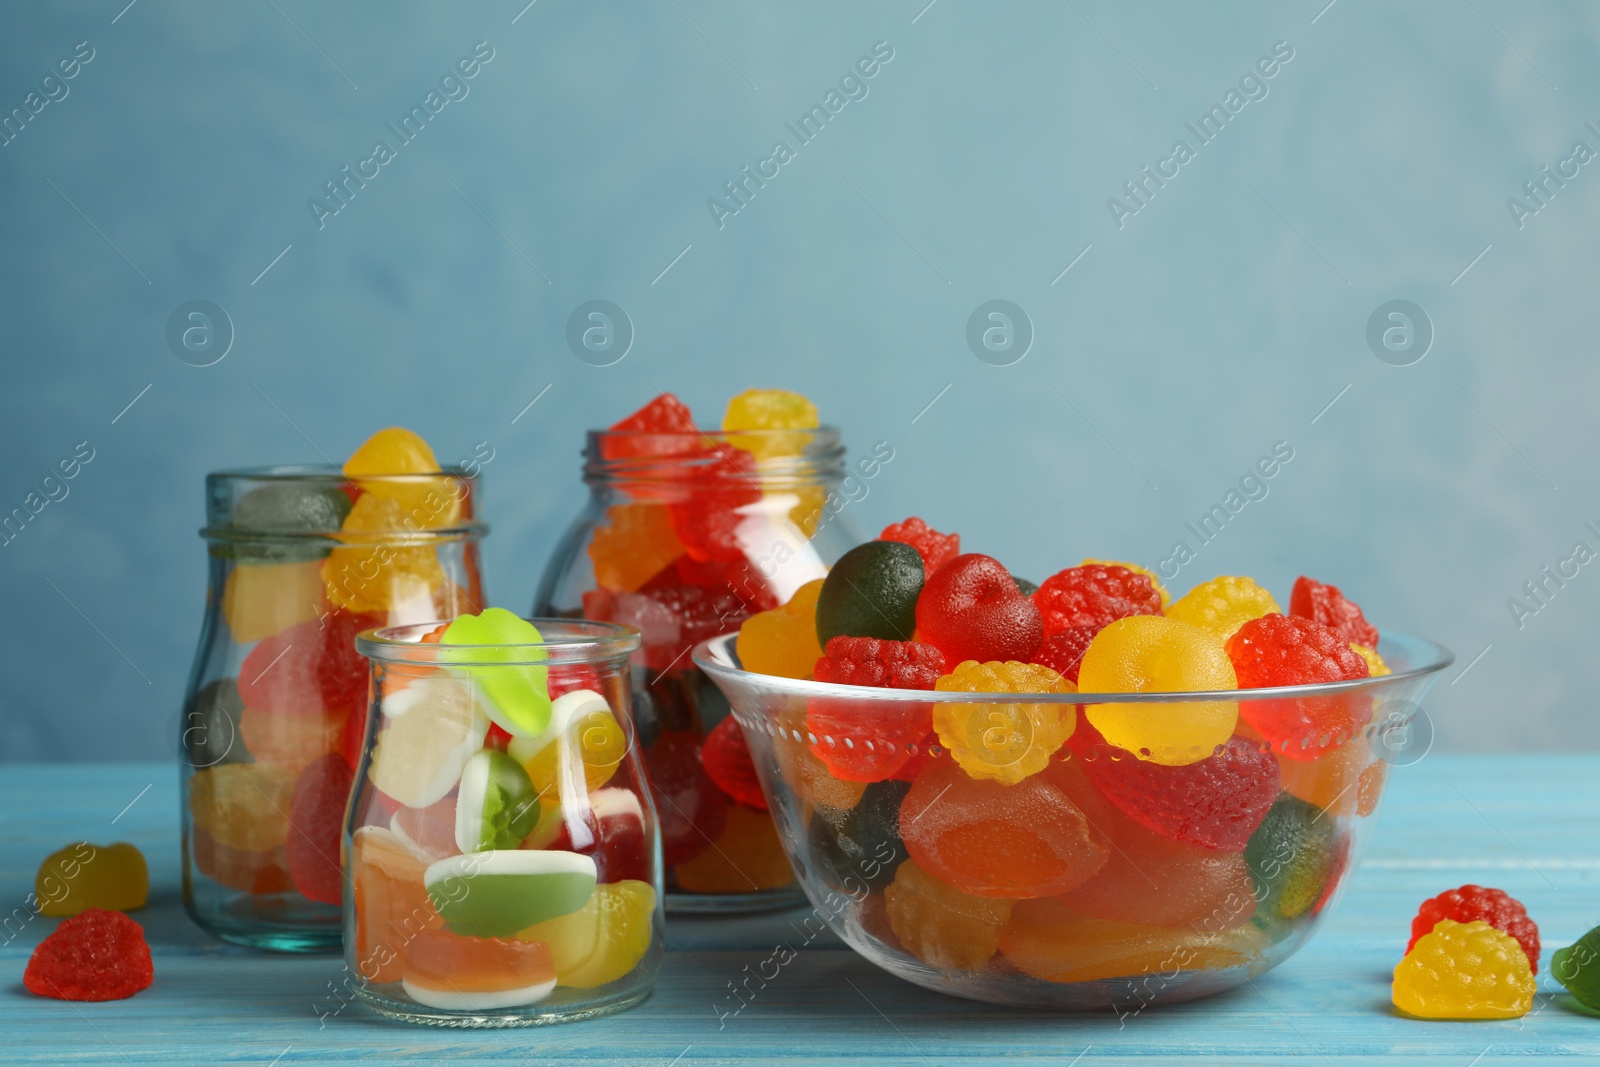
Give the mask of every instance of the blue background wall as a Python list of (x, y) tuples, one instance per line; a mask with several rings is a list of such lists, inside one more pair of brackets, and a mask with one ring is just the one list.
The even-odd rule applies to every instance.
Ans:
[[(1430, 701), (1441, 748), (1596, 747), (1600, 565), (1586, 567), (1519, 629), (1506, 601), (1598, 522), (1594, 278), (1600, 166), (1586, 166), (1519, 228), (1506, 202), (1581, 139), (1600, 150), (1598, 11), (1583, 5), (1412, 3), (1067, 4), (958, 0), (754, 5), (717, 1), (316, 4), (98, 0), (7, 10), (0, 39), (0, 109), (13, 109), (82, 40), (95, 56), (0, 154), (0, 512), (21, 504), (52, 465), (87, 440), (95, 458), (1, 553), (0, 759), (160, 756), (184, 685), (203, 604), (202, 475), (212, 467), (339, 458), (379, 425), (414, 426), (449, 460), (488, 440), (486, 574), (493, 599), (525, 610), (547, 550), (580, 503), (580, 434), (671, 388), (713, 422), (728, 394), (758, 383), (810, 392), (858, 451), (883, 438), (897, 454), (853, 512), (863, 532), (915, 511), (1036, 578), (1089, 554), (1156, 562), (1279, 440), (1295, 457), (1170, 584), (1178, 591), (1219, 572), (1249, 572), (1282, 595), (1302, 570), (1342, 584), (1380, 625), (1437, 637), (1460, 655)], [(306, 202), (374, 144), (480, 40), (494, 59), (322, 229)], [(706, 201), (777, 140), (880, 40), (894, 57), (720, 229)], [(1106, 203), (1171, 145), (1281, 40), (1294, 57), (1120, 229)], [(637, 331), (629, 356), (608, 368), (580, 362), (564, 341), (568, 315), (591, 298), (621, 304)], [(202, 369), (176, 359), (164, 336), (173, 309), (195, 298), (220, 304), (236, 332), (227, 358)], [(969, 314), (995, 297), (1019, 304), (1036, 333), (1025, 359), (1003, 368), (978, 360), (964, 338)], [(1425, 359), (1397, 368), (1368, 350), (1367, 318), (1393, 298), (1419, 303), (1436, 333)]]

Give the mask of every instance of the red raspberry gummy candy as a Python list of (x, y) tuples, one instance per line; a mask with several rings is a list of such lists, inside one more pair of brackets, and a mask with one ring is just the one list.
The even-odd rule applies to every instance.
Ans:
[(1469, 884), (1439, 894), (1423, 902), (1412, 924), (1411, 937), (1406, 949), (1408, 954), (1421, 938), (1432, 932), (1439, 920), (1450, 919), (1462, 924), (1482, 920), (1513, 938), (1520, 944), (1533, 972), (1537, 975), (1541, 946), (1537, 925), (1526, 913), (1524, 905), (1501, 890)]
[(718, 788), (737, 802), (766, 811), (767, 806), (752, 758), (740, 724), (729, 714), (708, 733), (701, 747), (700, 758), (706, 774)]
[(1078, 682), (1079, 670), (1084, 653), (1098, 631), (1097, 627), (1079, 626), (1057, 631), (1046, 636), (1034, 657), (1033, 662), (1050, 668), (1074, 684)]
[(1009, 571), (997, 559), (981, 554), (965, 554), (952, 559), (929, 575), (916, 605), (916, 621), (922, 640), (939, 648), (949, 666), (966, 661), (1031, 661), (1043, 638), (1039, 607), (1019, 590)]
[(690, 410), (672, 393), (662, 393), (633, 413), (610, 427), (613, 434), (671, 435), (695, 435), (675, 438), (667, 436), (634, 438), (613, 436), (602, 437), (600, 446), (603, 458), (610, 460), (645, 457), (691, 455), (703, 449), (704, 443), (694, 422)]
[(899, 541), (915, 548), (923, 560), (926, 574), (930, 575), (939, 567), (960, 554), (960, 533), (943, 534), (927, 525), (923, 519), (914, 516), (884, 528), (878, 539)]
[(1379, 630), (1366, 620), (1359, 606), (1346, 598), (1336, 586), (1320, 583), (1306, 576), (1299, 576), (1291, 592), (1289, 612), (1291, 616), (1313, 619), (1341, 633), (1348, 642), (1375, 649), (1379, 641)]
[[(859, 782), (876, 782), (899, 774), (912, 759), (915, 744), (928, 736), (932, 728), (931, 706), (924, 703), (892, 701), (855, 702), (816, 697), (807, 702), (807, 730), (817, 738), (809, 747), (837, 779)], [(842, 636), (831, 638), (812, 672), (815, 680), (863, 687), (932, 690), (945, 669), (943, 654), (931, 644)]]
[(307, 765), (295, 783), (288, 815), (290, 825), (285, 848), (290, 873), (299, 892), (308, 899), (337, 906), (342, 903), (343, 881), (340, 864), (340, 847), (345, 809), (352, 785), (353, 772), (342, 753), (329, 753)]
[[(1342, 681), (1369, 677), (1367, 661), (1354, 651), (1343, 634), (1315, 620), (1273, 613), (1246, 622), (1225, 643), (1240, 689), (1249, 689)], [(1370, 696), (1357, 693), (1316, 697), (1240, 701), (1240, 716), (1285, 757), (1307, 762), (1344, 743), (1371, 718)]]
[(35, 948), (24, 973), (24, 986), (35, 995), (78, 1001), (101, 1001), (126, 998), (148, 987), (153, 981), (152, 957), (141, 926), (121, 912), (90, 908), (64, 921)]
[(668, 504), (671, 528), (694, 560), (736, 560), (744, 556), (736, 533), (747, 518), (741, 511), (762, 500), (762, 493), (756, 469), (756, 459), (748, 452), (725, 444), (717, 446), (710, 457), (698, 463), (685, 479), (686, 493)]
[(932, 690), (937, 680), (945, 671), (944, 657), (937, 647), (919, 642), (906, 642), (866, 637), (837, 636), (829, 640), (813, 671), (815, 681), (881, 688)]
[(1160, 615), (1163, 611), (1161, 597), (1148, 576), (1118, 565), (1087, 564), (1065, 569), (1047, 578), (1032, 596), (1040, 611), (1046, 635), (1072, 628), (1087, 627), (1097, 631), (1117, 619), (1133, 615)]

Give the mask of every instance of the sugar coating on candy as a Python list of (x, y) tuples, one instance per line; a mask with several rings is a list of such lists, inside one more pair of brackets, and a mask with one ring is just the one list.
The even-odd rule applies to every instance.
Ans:
[(308, 899), (333, 905), (340, 905), (344, 887), (340, 864), (340, 844), (346, 805), (351, 790), (353, 771), (340, 753), (329, 753), (307, 765), (296, 781), (289, 809), (290, 827), (285, 845), (289, 869), (297, 889)]
[[(933, 710), (933, 723), (940, 741), (968, 776), (1013, 784), (1039, 772), (1072, 734), (1077, 720), (1073, 704), (979, 702), (975, 703), (939, 703)], [(936, 682), (938, 692), (1005, 693), (1073, 693), (1073, 686), (1049, 668), (1030, 663), (965, 661)]]
[(1118, 619), (1134, 615), (1159, 615), (1162, 611), (1162, 599), (1148, 576), (1120, 565), (1089, 564), (1064, 569), (1044, 580), (1032, 598), (1039, 608), (1046, 634), (1077, 627), (1091, 627), (1097, 630)]
[(1040, 611), (1033, 600), (1022, 594), (1008, 570), (996, 559), (979, 553), (957, 556), (929, 575), (916, 604), (915, 620), (920, 640), (939, 647), (949, 665), (966, 661), (1028, 661), (1035, 654), (1045, 633)]
[(119, 911), (91, 908), (65, 920), (34, 949), (24, 973), (24, 986), (35, 995), (73, 1001), (101, 1001), (127, 998), (149, 986), (153, 980), (153, 962), (140, 925)]
[(1411, 938), (1405, 950), (1409, 953), (1421, 938), (1432, 931), (1440, 920), (1449, 919), (1462, 924), (1482, 920), (1509, 935), (1518, 942), (1527, 958), (1531, 970), (1536, 974), (1541, 950), (1537, 924), (1527, 914), (1524, 906), (1502, 890), (1469, 884), (1439, 894), (1423, 902), (1412, 924)]
[(1395, 1006), (1413, 1016), (1434, 1019), (1508, 1019), (1524, 1016), (1532, 1007), (1537, 983), (1521, 947), (1511, 936), (1480, 920), (1462, 924), (1445, 918), (1415, 944), (1393, 972), (1392, 999)]
[(1050, 668), (1074, 684), (1078, 682), (1081, 660), (1098, 631), (1098, 627), (1080, 626), (1057, 631), (1046, 636), (1033, 658), (1033, 662)]
[(188, 804), (192, 822), (221, 845), (249, 852), (266, 852), (284, 844), (288, 831), (287, 815), (296, 778), (294, 773), (280, 767), (243, 763), (218, 765), (198, 771), (190, 781)]
[(1183, 597), (1167, 606), (1165, 614), (1211, 631), (1225, 638), (1237, 631), (1245, 622), (1280, 610), (1270, 593), (1248, 576), (1219, 576), (1196, 586)]
[(822, 578), (803, 584), (783, 606), (750, 616), (741, 624), (735, 650), (744, 669), (756, 673), (799, 679), (811, 676), (814, 664), (823, 651), (817, 637), (815, 617), (817, 601), (824, 583)]
[(1121, 567), (1128, 570), (1146, 577), (1160, 597), (1163, 607), (1170, 602), (1170, 595), (1155, 572), (1145, 567), (1135, 563), (1124, 561), (1087, 558), (1081, 561), (1080, 566), (1097, 565)]
[(1296, 581), (1291, 593), (1289, 612), (1291, 616), (1311, 618), (1341, 633), (1349, 643), (1375, 650), (1380, 640), (1379, 630), (1366, 620), (1360, 607), (1345, 597), (1337, 586), (1321, 583), (1302, 575)]
[(767, 810), (767, 804), (744, 733), (737, 720), (730, 713), (707, 734), (700, 748), (700, 759), (706, 773), (717, 786), (733, 800), (761, 810)]
[(906, 642), (865, 637), (840, 636), (829, 639), (823, 655), (814, 662), (813, 677), (820, 682), (882, 688), (931, 690), (945, 670), (944, 656), (935, 646), (914, 641)]
[(923, 560), (926, 573), (931, 575), (936, 569), (960, 554), (960, 533), (943, 534), (931, 527), (920, 517), (912, 516), (900, 522), (887, 525), (879, 536), (879, 540), (892, 540), (908, 544), (917, 550)]

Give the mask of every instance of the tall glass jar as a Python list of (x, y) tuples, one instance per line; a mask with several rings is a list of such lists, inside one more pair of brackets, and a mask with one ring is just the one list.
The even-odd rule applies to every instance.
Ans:
[(371, 662), (371, 712), (343, 847), (349, 888), (345, 898), (345, 956), (354, 991), (376, 1012), (405, 1021), (460, 1027), (502, 1027), (569, 1021), (620, 1010), (645, 998), (653, 985), (663, 952), (660, 851), (632, 717), (628, 656), (640, 643), (636, 629), (596, 622), (534, 619), (531, 625), (499, 608), (439, 630), (428, 624), (368, 631), (356, 643)]
[(884, 442), (847, 474), (838, 430), (826, 427), (810, 430), (672, 433), (590, 431), (583, 474), (592, 495), (548, 562), (535, 597), (534, 614), (615, 621), (639, 628), (644, 643), (633, 659), (634, 706), (641, 744), (660, 819), (668, 911), (750, 911), (794, 905), (804, 900), (753, 776), (741, 785), (727, 746), (743, 747), (726, 700), (690, 660), (689, 651), (701, 639), (736, 630), (749, 615), (785, 604), (800, 586), (824, 577), (830, 564), (859, 541), (846, 514), (848, 502), (860, 499), (894, 449)]
[(341, 935), (339, 835), (367, 713), (367, 670), (353, 640), (365, 628), (445, 618), (481, 608), (483, 597), (477, 544), (487, 529), (478, 520), (476, 474), (457, 468), (434, 474), (346, 477), (332, 467), (275, 467), (212, 472), (206, 479), (209, 593), (180, 723), (180, 771), (184, 903), (195, 923), (225, 940), (273, 950), (302, 951), (338, 947)]

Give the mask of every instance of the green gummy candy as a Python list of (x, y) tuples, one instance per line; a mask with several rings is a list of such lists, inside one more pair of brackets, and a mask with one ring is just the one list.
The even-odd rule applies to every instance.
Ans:
[(235, 504), (227, 529), (242, 540), (222, 542), (217, 548), (222, 557), (255, 563), (301, 562), (325, 558), (333, 544), (316, 539), (273, 541), (267, 540), (251, 541), (248, 535), (338, 533), (352, 506), (349, 497), (337, 487), (285, 481), (264, 484), (247, 493)]
[(497, 749), (485, 749), (469, 758), (461, 776), (456, 807), (456, 843), (463, 853), (517, 848), (537, 824), (540, 813), (539, 797), (524, 767), (512, 757)]
[(920, 555), (914, 547), (900, 542), (878, 540), (859, 545), (842, 556), (826, 577), (816, 605), (816, 628), (819, 641), (823, 646), (834, 636), (870, 637), (898, 641), (910, 641), (916, 625), (916, 604), (923, 585), (924, 566)]
[(595, 890), (597, 870), (593, 859), (573, 852), (554, 850), (498, 850), (454, 856), (433, 863), (424, 874), (425, 887), (436, 910), (452, 932), (475, 937), (510, 937), (532, 925), (582, 910)]
[(1255, 885), (1258, 917), (1285, 920), (1297, 918), (1318, 902), (1335, 871), (1338, 842), (1333, 819), (1315, 806), (1286, 793), (1281, 795), (1247, 843), (1244, 857)]
[(1550, 964), (1551, 973), (1583, 1006), (1600, 1011), (1600, 926), (1586, 933), (1571, 945), (1554, 951)]
[[(549, 723), (551, 707), (547, 684), (547, 667), (527, 664), (527, 659), (544, 660), (549, 655), (543, 648), (485, 647), (481, 649), (443, 649), (439, 662), (458, 668), (457, 672), (471, 679), (487, 698), (486, 712), (491, 720), (516, 737), (539, 734)], [(534, 625), (503, 608), (487, 608), (478, 615), (462, 614), (449, 625), (441, 639), (441, 645), (542, 645), (543, 637)]]

